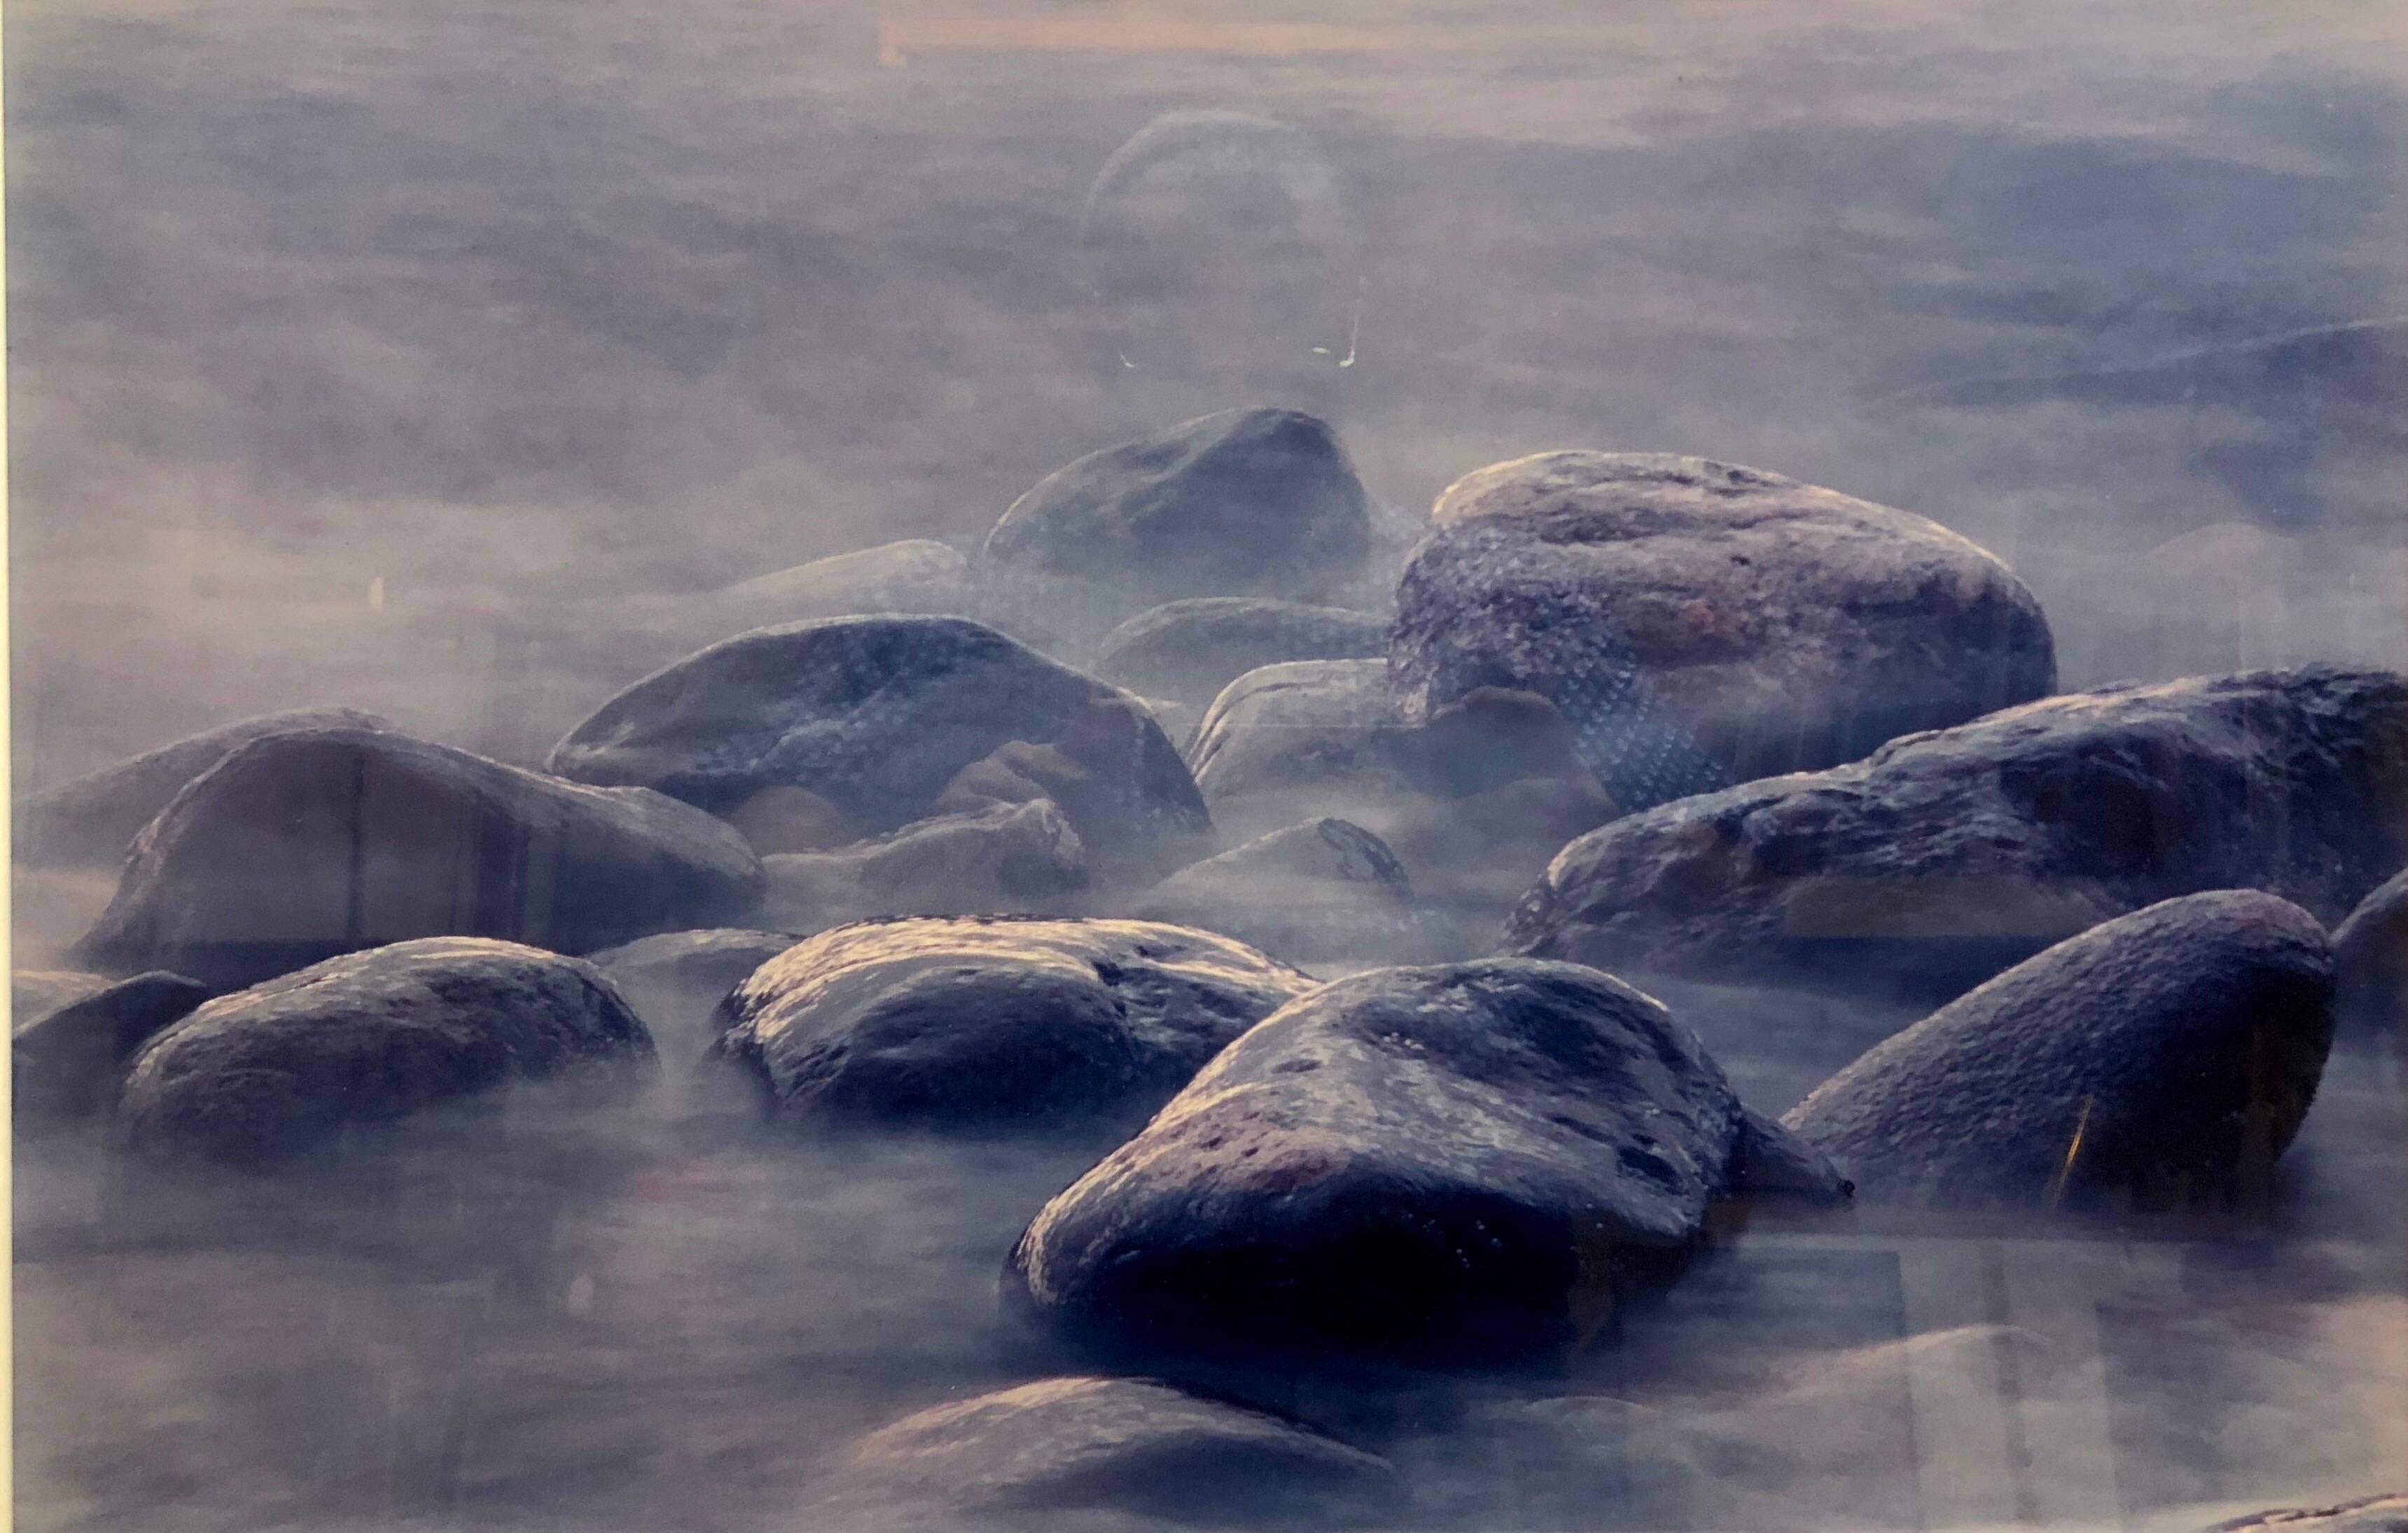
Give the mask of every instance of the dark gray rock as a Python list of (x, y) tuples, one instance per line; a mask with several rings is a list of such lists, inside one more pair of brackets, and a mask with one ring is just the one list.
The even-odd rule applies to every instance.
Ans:
[(726, 1000), (716, 1053), (762, 1085), (769, 1112), (779, 1119), (1014, 1130), (1141, 1121), (1233, 1038), (1312, 985), (1311, 977), (1221, 937), (1146, 922), (964, 918), (879, 921), (838, 928), (805, 941), (754, 972)]
[(1171, 1523), (1325, 1527), (1394, 1517), (1406, 1508), (1403, 1488), (1387, 1462), (1283, 1418), (1198, 1397), (1164, 1383), (1125, 1378), (1051, 1378), (926, 1411), (886, 1426), (857, 1442), (835, 1469), (816, 1526), (918, 1526), (929, 1515), (964, 1518), (963, 1526), (1062, 1526), (1064, 1517), (1118, 1514)]
[(759, 919), (777, 929), (807, 936), (854, 921), (891, 916), (1067, 912), (1088, 886), (1088, 863), (1078, 835), (1050, 798), (922, 820), (891, 834), (827, 852), (765, 857), (767, 890)]
[(2248, 1514), (2214, 1525), (2203, 1533), (2401, 1533), (2408, 1528), (2408, 1493), (2387, 1493), (2331, 1505), (2277, 1510)]
[[(1046, 1206), (1018, 1241), (1006, 1268), (1007, 1301), (1071, 1341), (1117, 1353), (1216, 1360), (1261, 1355), (1450, 1365), (1558, 1354), (1608, 1325), (1629, 1290), (1668, 1278), (1706, 1238), (1709, 1211), (1734, 1196), (1747, 1113), (1695, 1038), (1656, 1003), (1609, 976), (1579, 966), (1493, 959), (1461, 966), (1376, 970), (1326, 985), (1283, 1009), (1221, 1053), (1137, 1136)], [(1756, 1158), (1785, 1135), (1756, 1119)], [(1816, 1196), (1842, 1196), (1837, 1177), (1823, 1168)]]
[(119, 1100), (115, 1126), (125, 1149), (141, 1155), (262, 1169), (312, 1150), (350, 1126), (389, 1122), (453, 1100), (593, 1066), (595, 1082), (622, 1087), (648, 1074), (655, 1051), (642, 1024), (593, 965), (512, 943), (468, 938), (435, 938), (404, 942), (346, 956), (211, 1001), (155, 1037), (131, 1062)]
[(710, 816), (648, 790), (583, 787), (386, 731), (337, 729), (280, 733), (251, 742), (192, 782), (140, 837), (113, 902), (80, 945), (83, 963), (118, 973), (163, 967), (230, 990), (341, 953), (423, 936), (494, 936), (568, 953), (591, 951), (669, 927), (721, 924), (748, 913), (760, 897), (760, 866), (737, 833)]
[(699, 1058), (711, 1039), (710, 1018), (730, 991), (761, 966), (796, 943), (792, 934), (738, 928), (717, 928), (663, 933), (587, 955), (587, 959), (609, 980), (645, 1024), (666, 1058), (688, 1067)]
[(1836, 1162), (1868, 1197), (1951, 1207), (2178, 1206), (2258, 1185), (2307, 1115), (2332, 1038), (2332, 964), (2323, 929), (2308, 912), (2268, 894), (2232, 890), (2183, 896), (2102, 924), (2018, 966), (1874, 1048), (1813, 1092), (1783, 1120), (1793, 1132)]
[(648, 786), (718, 813), (741, 817), (758, 795), (799, 788), (818, 796), (871, 834), (898, 828), (929, 814), (1052, 796), (1075, 828), (1097, 868), (1112, 876), (1153, 878), (1192, 857), (1211, 833), (1208, 813), (1177, 752), (1137, 700), (972, 621), (945, 617), (839, 618), (760, 630), (706, 649), (621, 693), (553, 748), (548, 768), (580, 782)]
[(2095, 924), (2177, 895), (2219, 888), (2266, 888), (2335, 921), (2408, 857), (2408, 681), (2394, 674), (2315, 667), (2105, 688), (2046, 699), (1954, 728), (1897, 740), (1860, 764), (1749, 784), (1615, 821), (1566, 846), (1514, 914), (1504, 940), (1512, 953), (1709, 978), (1756, 976), (1949, 996)]
[(1182, 596), (1264, 595), (1308, 602), (1322, 598), (1358, 577), (1369, 551), (1369, 520), (1364, 490), (1329, 425), (1312, 416), (1285, 409), (1241, 409), (1208, 416), (1080, 458), (1039, 482), (1009, 509), (986, 540), (983, 562), (996, 571), (1070, 581), (1122, 616)]
[(1899, 735), (1954, 724), (2048, 694), (2056, 684), (2053, 641), (2035, 598), (1995, 556), (1927, 519), (1756, 470), (1662, 454), (1554, 452), (1489, 466), (1457, 482), (1437, 503), (1437, 530), (1416, 553), (1400, 584), (1389, 659), (1405, 716), (1415, 719), (1477, 687), (1510, 687), (1544, 695), (1572, 722), (1597, 779), (1627, 811), (1747, 780), (1852, 761)]
[(1145, 696), (1209, 706), (1237, 677), (1264, 666), (1299, 661), (1383, 658), (1387, 622), (1369, 613), (1251, 597), (1198, 597), (1168, 603), (1138, 614), (1107, 634), (1096, 648), (1095, 670), (1100, 677)]
[(347, 709), (297, 709), (252, 718), (182, 739), (35, 795), (19, 806), (15, 821), (15, 854), (21, 862), (36, 865), (93, 864), (114, 867), (123, 861), (135, 838), (191, 781), (251, 741), (284, 731), (333, 728), (389, 729), (392, 725), (378, 716)]
[(2373, 890), (2332, 932), (2337, 986), (2337, 1016), (2342, 1026), (2350, 1030), (2385, 1031), (2408, 1039), (2408, 871), (2402, 871)]
[(1407, 873), (1386, 845), (1369, 831), (1340, 818), (1323, 818), (1278, 831), (1182, 869), (1138, 899), (1130, 913), (1137, 918), (1218, 932), (1290, 961), (1383, 959), (1394, 962), (1431, 956), (1430, 950), (1451, 945), (1436, 915), (1417, 908)]
[(211, 992), (198, 981), (158, 971), (123, 980), (37, 1012), (19, 1011), (12, 1023), (10, 1113), (20, 1131), (90, 1119), (105, 1111), (115, 1096), (120, 1069), (149, 1039), (209, 999)]

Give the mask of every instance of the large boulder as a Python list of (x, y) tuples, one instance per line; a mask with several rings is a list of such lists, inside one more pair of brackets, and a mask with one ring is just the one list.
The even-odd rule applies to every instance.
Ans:
[(1010, 508), (986, 539), (982, 560), (999, 577), (1058, 581), (1116, 620), (1159, 603), (1190, 596), (1260, 595), (1304, 601), (1323, 599), (1357, 579), (1370, 550), (1370, 524), (1365, 491), (1328, 423), (1296, 410), (1258, 408), (1225, 411), (1082, 457), (1041, 480)]
[(1417, 906), (1410, 879), (1386, 844), (1369, 831), (1342, 819), (1325, 817), (1278, 831), (1182, 869), (1139, 898), (1130, 913), (1138, 918), (1220, 932), (1292, 962), (1362, 961), (1407, 962), (1442, 956), (1453, 942), (1442, 920)]
[(1406, 715), (1416, 718), (1480, 686), (1512, 687), (1545, 695), (1574, 724), (1598, 781), (1627, 811), (1749, 779), (1851, 762), (1899, 735), (1956, 724), (2048, 694), (2056, 684), (2053, 641), (2035, 598), (2001, 562), (1974, 544), (1921, 517), (1757, 470), (1672, 455), (1561, 451), (1490, 466), (1450, 486), (1433, 511), (1438, 529), (1417, 552), (1400, 582), (1389, 659)]
[(654, 1059), (653, 1044), (642, 1024), (592, 965), (512, 943), (468, 938), (436, 938), (404, 942), (338, 958), (209, 1002), (154, 1038), (132, 1060), (119, 1099), (115, 1127), (125, 1148), (138, 1154), (249, 1168), (265, 1168), (314, 1149), (350, 1126), (386, 1123), (446, 1102), (593, 1066), (592, 1079), (618, 1086), (641, 1079)]
[(1095, 652), (1097, 675), (1145, 697), (1209, 706), (1236, 678), (1266, 666), (1302, 661), (1383, 658), (1387, 623), (1378, 616), (1348, 609), (1251, 597), (1197, 597), (1164, 604), (1130, 618), (1105, 636)]
[(1386, 1461), (1284, 1419), (1138, 1378), (1066, 1377), (1047, 1379), (931, 1409), (886, 1426), (855, 1443), (833, 1469), (810, 1526), (841, 1528), (946, 1526), (1061, 1528), (1069, 1520), (1122, 1514), (1148, 1526), (1163, 1523), (1327, 1527), (1394, 1516), (1404, 1509), (1403, 1488)]
[(136, 837), (188, 783), (253, 740), (277, 733), (330, 728), (389, 729), (391, 724), (375, 715), (344, 709), (322, 708), (290, 710), (249, 719), (181, 739), (35, 795), (19, 806), (15, 818), (14, 852), (20, 863), (120, 865)]
[(551, 752), (548, 768), (579, 782), (647, 786), (723, 815), (743, 817), (759, 797), (804, 789), (870, 835), (899, 828), (930, 813), (1048, 796), (1055, 800), (1099, 867), (1113, 875), (1155, 877), (1193, 857), (1210, 835), (1209, 815), (1177, 752), (1138, 700), (968, 619), (905, 616), (831, 619), (758, 630), (710, 647), (626, 689), (569, 734)]
[(1146, 922), (969, 918), (877, 921), (837, 928), (801, 943), (755, 971), (724, 1003), (716, 1053), (755, 1082), (771, 1116), (791, 1123), (866, 1123), (1013, 1131), (1140, 1122), (1229, 1041), (1313, 984), (1312, 978), (1225, 938)]
[(272, 734), (245, 746), (192, 782), (140, 837), (113, 901), (79, 946), (84, 963), (114, 973), (164, 968), (231, 990), (337, 954), (428, 935), (488, 936), (578, 953), (675, 926), (721, 924), (748, 913), (760, 895), (760, 866), (734, 830), (697, 809), (645, 789), (584, 787), (387, 731), (327, 729)]
[(1505, 938), (1512, 953), (1709, 978), (1747, 975), (1950, 996), (2088, 926), (2180, 895), (2222, 888), (2269, 889), (2334, 922), (2408, 857), (2408, 680), (2395, 674), (2315, 667), (2107, 688), (2044, 699), (1955, 728), (1902, 738), (1859, 764), (1753, 783), (1614, 821), (1566, 846), (1514, 914)]
[(2102, 924), (2021, 964), (1879, 1045), (1815, 1090), (1783, 1120), (1797, 1135), (1834, 1160), (1868, 1197), (1952, 1207), (2179, 1204), (2255, 1184), (2295, 1136), (2313, 1100), (2332, 1038), (2332, 960), (2321, 924), (2299, 907), (2261, 892), (2226, 891), (2182, 896)]
[(180, 976), (155, 971), (109, 984), (41, 1010), (18, 1010), (11, 1025), (10, 1112), (20, 1131), (81, 1121), (103, 1113), (113, 1099), (121, 1068), (150, 1038), (211, 998), (208, 987)]
[(767, 887), (760, 920), (772, 928), (806, 936), (859, 920), (889, 916), (1068, 912), (1088, 885), (1088, 864), (1082, 842), (1059, 809), (1048, 798), (920, 820), (892, 834), (826, 852), (772, 855), (763, 859)]
[(1781, 1129), (1745, 1110), (1698, 1041), (1655, 1001), (1602, 973), (1574, 965), (1497, 959), (1466, 965), (1376, 970), (1330, 983), (1289, 1004), (1222, 1053), (1139, 1134), (1045, 1207), (1020, 1239), (1007, 1263), (1007, 1301), (1077, 1345), (1214, 1364), (1254, 1357), (1437, 1365), (1558, 1355), (1612, 1321), (1627, 1291), (1665, 1278), (1706, 1239), (1709, 1212), (1742, 1192), (1753, 1167), (1781, 1168), (1765, 1181), (1829, 1199), (1843, 1196), (1838, 1178)]
[(2343, 1025), (2355, 1031), (2389, 1031), (2396, 1037), (2408, 1038), (2408, 871), (2401, 872), (2376, 888), (2332, 930), (2337, 986), (2337, 1015)]

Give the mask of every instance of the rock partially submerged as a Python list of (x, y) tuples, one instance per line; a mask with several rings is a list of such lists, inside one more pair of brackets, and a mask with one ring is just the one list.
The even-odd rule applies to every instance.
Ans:
[(715, 1053), (760, 1085), (768, 1113), (783, 1121), (925, 1125), (962, 1129), (1034, 1130), (1140, 1122), (1233, 1039), (1311, 986), (1312, 977), (1213, 934), (1135, 921), (1019, 920), (971, 917), (871, 922), (837, 928), (799, 944), (752, 973), (725, 1001)]
[(209, 999), (208, 987), (180, 976), (157, 971), (108, 984), (36, 1012), (20, 1009), (11, 1024), (11, 1118), (21, 1131), (87, 1120), (104, 1112), (114, 1098), (121, 1068), (151, 1038)]
[(660, 934), (587, 955), (589, 961), (614, 985), (645, 1024), (664, 1055), (680, 1065), (692, 1066), (710, 1041), (710, 1020), (729, 992), (762, 965), (795, 945), (796, 938), (786, 933), (737, 928), (710, 928)]
[(1219, 932), (1295, 962), (1371, 957), (1401, 962), (1432, 955), (1423, 950), (1448, 945), (1440, 923), (1416, 906), (1411, 881), (1393, 852), (1378, 837), (1346, 820), (1326, 817), (1275, 832), (1183, 869), (1139, 898), (1131, 913), (1139, 918)]
[(959, 1526), (1061, 1527), (1063, 1518), (1112, 1513), (1178, 1523), (1326, 1527), (1393, 1516), (1404, 1509), (1403, 1488), (1387, 1462), (1280, 1417), (1202, 1397), (1148, 1379), (1051, 1378), (925, 1411), (880, 1429), (856, 1443), (837, 1467), (813, 1525), (844, 1528), (917, 1526), (929, 1517), (960, 1518)]
[(749, 912), (760, 895), (760, 867), (738, 835), (712, 817), (649, 790), (580, 786), (383, 730), (329, 729), (280, 733), (252, 741), (193, 781), (141, 836), (113, 901), (79, 947), (85, 963), (118, 973), (164, 968), (231, 990), (334, 955), (428, 935), (489, 936), (569, 953), (593, 951), (670, 927), (720, 924)]
[(1288, 1005), (1221, 1053), (1138, 1135), (1045, 1207), (1015, 1245), (1006, 1270), (1007, 1297), (1019, 1310), (1078, 1344), (1139, 1357), (1350, 1359), (1413, 1365), (1503, 1362), (1562, 1354), (1609, 1325), (1627, 1292), (1667, 1278), (1706, 1239), (1709, 1212), (1738, 1195), (1753, 1163), (1783, 1166), (1768, 1182), (1827, 1199), (1844, 1196), (1837, 1176), (1777, 1125), (1747, 1112), (1694, 1037), (1654, 1001), (1608, 976), (1575, 965), (1493, 959), (1468, 965), (1376, 970), (1326, 985)]
[(123, 861), (135, 838), (190, 782), (251, 741), (279, 733), (332, 728), (388, 729), (392, 726), (380, 716), (346, 709), (322, 708), (289, 710), (252, 718), (184, 738), (30, 797), (19, 808), (15, 819), (14, 853), (21, 862), (36, 865), (86, 864), (115, 867)]
[(2332, 1036), (2332, 961), (2321, 925), (2294, 904), (2257, 892), (2211, 892), (2168, 901), (2098, 926), (2014, 967), (1876, 1047), (1810, 1095), (1783, 1122), (1838, 1164), (1867, 1197), (1953, 1207), (2180, 1206), (2258, 1184), (2296, 1134), (2315, 1094)]
[(1544, 695), (1575, 725), (1588, 764), (1615, 801), (1630, 810), (1741, 781), (1853, 761), (1899, 735), (1956, 724), (2047, 694), (2056, 684), (2053, 641), (2035, 598), (2000, 560), (1926, 518), (1761, 471), (1674, 455), (1560, 451), (1494, 465), (1450, 486), (1433, 511), (1438, 529), (1416, 553), (1401, 582), (1389, 660), (1406, 716), (1415, 719), (1477, 687), (1509, 687)]
[(646, 786), (718, 813), (741, 817), (760, 795), (804, 789), (871, 834), (896, 829), (936, 812), (1054, 797), (1098, 866), (1117, 875), (1154, 877), (1188, 859), (1211, 831), (1204, 806), (1176, 750), (1137, 700), (970, 620), (946, 617), (839, 618), (760, 630), (706, 649), (624, 691), (553, 748), (549, 768), (579, 782)]
[(1383, 658), (1385, 652), (1386, 621), (1369, 613), (1261, 598), (1215, 596), (1177, 600), (1138, 614), (1108, 633), (1096, 647), (1096, 670), (1099, 676), (1143, 696), (1209, 706), (1237, 677), (1267, 666), (1303, 661)]
[(896, 832), (832, 852), (765, 857), (767, 888), (760, 919), (778, 930), (809, 936), (845, 924), (877, 917), (1018, 913), (1065, 913), (1089, 884), (1088, 862), (1081, 839), (1050, 798), (919, 820)]
[(1514, 914), (1505, 938), (1511, 953), (1708, 978), (1751, 975), (1949, 996), (2096, 924), (2178, 895), (2213, 889), (2264, 888), (2336, 921), (2408, 857), (2408, 680), (2388, 672), (2314, 667), (2102, 689), (2044, 699), (1948, 730), (1908, 737), (1849, 766), (1756, 782), (1615, 821), (1566, 846)]
[(350, 954), (209, 1002), (150, 1040), (129, 1066), (118, 1105), (115, 1127), (125, 1148), (141, 1155), (259, 1169), (292, 1160), (351, 1127), (391, 1122), (442, 1104), (590, 1067), (613, 1086), (638, 1079), (654, 1061), (653, 1044), (644, 1026), (593, 965), (512, 943), (468, 938), (435, 938)]

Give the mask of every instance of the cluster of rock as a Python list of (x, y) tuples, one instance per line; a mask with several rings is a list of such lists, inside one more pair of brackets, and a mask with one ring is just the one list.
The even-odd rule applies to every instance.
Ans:
[[(115, 898), (72, 954), (86, 974), (20, 974), (13, 1045), (21, 1121), (105, 1125), (113, 1145), (151, 1161), (271, 1168), (362, 1127), (553, 1082), (599, 1082), (614, 1101), (664, 1053), (748, 1084), (768, 1120), (794, 1131), (1093, 1136), (1109, 1153), (1032, 1217), (1003, 1266), (1007, 1306), (1089, 1365), (1225, 1379), (1229, 1368), (1523, 1367), (1588, 1347), (1753, 1211), (1883, 1203), (2041, 1211), (2190, 1207), (2259, 1189), (2314, 1101), (2337, 1022), (2399, 1024), (2407, 978), (2408, 678), (2324, 667), (2059, 695), (2039, 604), (1999, 560), (1930, 521), (1776, 476), (1690, 458), (1564, 451), (1494, 466), (1455, 484), (1391, 580), (1379, 509), (1326, 423), (1290, 410), (1216, 415), (1079, 459), (1013, 503), (974, 560), (930, 543), (847, 554), (720, 594), (741, 626), (624, 688), (531, 767), (489, 760), (339, 710), (275, 715), (192, 738), (27, 802), (18, 812), (21, 855), (122, 866)], [(963, 1517), (1134, 1503), (1233, 1475), (1338, 1518), (1395, 1506), (1387, 1466), (1297, 1425), (1157, 1383), (1079, 1376), (943, 1408), (869, 1438), (840, 1476), (854, 1488), (917, 1482)], [(1905, 991), (1942, 1003), (1775, 1119), (1747, 1107), (1689, 1025), (1615, 973)], [(1372, 967), (1326, 982), (1296, 964)]]

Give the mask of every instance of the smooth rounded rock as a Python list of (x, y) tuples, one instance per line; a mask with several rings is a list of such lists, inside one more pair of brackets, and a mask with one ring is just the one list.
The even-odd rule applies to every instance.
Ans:
[(1083, 845), (1067, 819), (1049, 798), (921, 820), (892, 834), (825, 852), (765, 857), (767, 887), (760, 919), (777, 929), (808, 936), (850, 922), (890, 916), (1067, 912), (1089, 884), (1089, 867)]
[[(1574, 965), (1496, 959), (1465, 965), (1376, 970), (1330, 983), (1289, 1004), (1221, 1053), (1139, 1134), (1052, 1201), (1024, 1232), (1006, 1267), (1007, 1302), (1072, 1343), (1133, 1357), (1332, 1359), (1405, 1365), (1490, 1363), (1557, 1355), (1601, 1332), (1630, 1291), (1669, 1278), (1706, 1239), (1709, 1211), (1740, 1194), (1749, 1162), (1779, 1144), (1791, 1167), (1813, 1166), (1813, 1154), (1744, 1109), (1695, 1038), (1655, 1001), (1607, 975)], [(1841, 1197), (1840, 1180), (1823, 1167), (1811, 1195)]]
[(1149, 922), (968, 918), (874, 921), (837, 928), (803, 942), (756, 970), (724, 1002), (715, 1053), (759, 1084), (769, 1114), (788, 1123), (843, 1123), (1015, 1131), (1132, 1123), (1160, 1105), (1232, 1039), (1315, 983), (1309, 976), (1223, 937)]
[(2408, 1039), (2408, 871), (2402, 871), (2377, 887), (2333, 930), (2338, 1019), (2346, 1029), (2385, 1032)]
[(1326, 817), (1278, 831), (1182, 869), (1139, 898), (1130, 912), (1139, 918), (1221, 932), (1264, 951), (1299, 963), (1373, 956), (1404, 962), (1426, 954), (1414, 951), (1446, 943), (1447, 933), (1415, 904), (1411, 881), (1393, 852), (1376, 835), (1346, 820)]
[(11, 1021), (11, 1120), (21, 1129), (84, 1121), (104, 1112), (114, 1099), (121, 1068), (148, 1039), (211, 998), (208, 987), (181, 976), (156, 971), (122, 981), (37, 1012), (21, 1012)]
[(85, 962), (119, 973), (163, 967), (230, 990), (338, 954), (428, 935), (489, 936), (568, 953), (587, 952), (677, 926), (716, 925), (749, 913), (760, 895), (760, 865), (736, 831), (701, 811), (645, 789), (580, 786), (390, 732), (346, 729), (283, 732), (248, 744), (191, 783), (142, 835), (111, 904), (79, 945)]
[(115, 1126), (124, 1147), (142, 1155), (262, 1169), (306, 1153), (351, 1126), (385, 1123), (515, 1082), (541, 1080), (591, 1065), (614, 1085), (639, 1078), (655, 1059), (650, 1034), (619, 995), (592, 965), (513, 943), (469, 938), (434, 938), (353, 953), (212, 1000), (152, 1039), (130, 1062), (118, 1106)]
[(2268, 894), (2227, 891), (2183, 896), (2105, 924), (2023, 963), (1874, 1048), (1814, 1091), (1783, 1120), (1789, 1129), (1836, 1162), (1868, 1198), (1950, 1207), (2166, 1206), (2221, 1196), (2263, 1174), (2294, 1137), (2315, 1096), (2332, 1037), (2332, 962), (2322, 927), (2305, 910)]
[(1266, 666), (1302, 661), (1384, 658), (1386, 620), (1369, 613), (1261, 598), (1215, 596), (1173, 601), (1131, 617), (1104, 637), (1096, 650), (1096, 670), (1099, 677), (1144, 695), (1209, 706), (1236, 678)]

